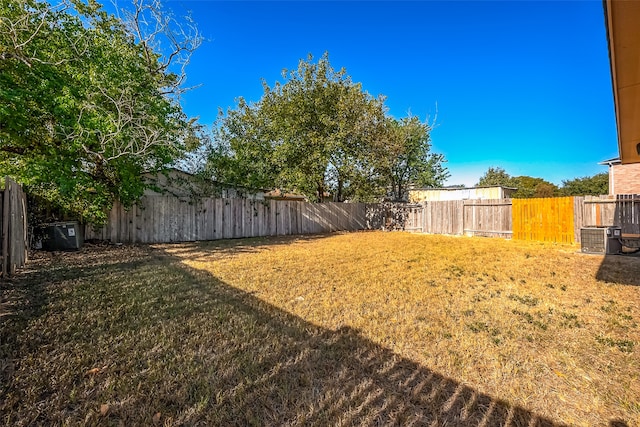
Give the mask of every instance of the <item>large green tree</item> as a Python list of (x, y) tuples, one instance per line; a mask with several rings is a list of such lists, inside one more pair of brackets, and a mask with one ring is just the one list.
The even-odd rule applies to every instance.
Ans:
[(371, 145), (378, 125), (384, 121), (383, 100), (373, 98), (348, 76), (344, 69), (334, 71), (326, 54), (316, 62), (312, 62), (312, 57), (300, 61), (297, 69), (283, 72), (284, 83), (277, 82), (272, 88), (263, 81), (264, 94), (259, 102), (249, 103), (240, 97), (237, 108), (222, 116), (209, 161), (207, 170), (217, 179), (259, 187), (277, 187), (299, 191), (315, 200), (321, 200), (325, 192), (333, 191), (339, 200), (348, 196), (365, 168), (362, 162), (367, 147)]
[[(159, 3), (136, 0), (123, 19), (107, 14), (97, 2), (74, 0), (55, 2), (32, 0), (0, 0), (0, 174), (8, 174), (27, 186), (31, 193), (83, 219), (99, 222), (116, 198), (127, 204), (134, 202), (144, 191), (143, 171), (159, 170), (179, 159), (196, 140), (197, 126), (184, 115), (177, 97), (184, 88), (184, 65), (201, 40), (196, 33), (189, 33), (190, 24), (183, 26), (162, 11)], [(161, 50), (158, 43), (163, 43), (167, 50)]]
[(561, 190), (562, 195), (569, 196), (598, 195), (603, 195), (608, 194), (609, 188), (609, 177), (607, 172), (596, 174), (590, 177), (589, 176), (567, 180), (563, 180)]
[(430, 154), (429, 134), (430, 128), (413, 118), (398, 122), (388, 118), (383, 98), (375, 98), (364, 91), (359, 83), (354, 83), (344, 69), (333, 70), (326, 52), (316, 63), (311, 56), (299, 62), (297, 69), (283, 72), (284, 83), (278, 82), (272, 87), (263, 82), (264, 93), (259, 102), (250, 103), (240, 98), (236, 108), (221, 115), (205, 171), (206, 175), (215, 179), (257, 187), (277, 187), (301, 192), (312, 200), (322, 200), (324, 193), (331, 192), (336, 200), (369, 200), (385, 194), (386, 190), (401, 181), (400, 190), (404, 191), (407, 180), (441, 182), (446, 173), (442, 165), (443, 157)]

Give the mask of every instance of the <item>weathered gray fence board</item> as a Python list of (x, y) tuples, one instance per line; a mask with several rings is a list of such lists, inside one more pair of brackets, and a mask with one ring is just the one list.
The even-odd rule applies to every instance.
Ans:
[(1, 271), (3, 278), (15, 274), (16, 270), (24, 265), (27, 260), (27, 250), (28, 246), (27, 227), (26, 197), (20, 185), (14, 181), (7, 177), (4, 181), (4, 190), (0, 192), (0, 230), (2, 230), (2, 266)]
[(424, 213), (426, 217), (424, 223), (424, 232), (434, 234), (442, 234), (459, 235), (463, 234), (464, 229), (463, 225), (464, 219), (463, 215), (464, 201), (429, 201), (424, 204)]
[(504, 237), (510, 237), (512, 228), (512, 208), (510, 199), (497, 199), (495, 200), (465, 200), (463, 205), (464, 213), (463, 223), (464, 225), (464, 234), (469, 235)]
[(616, 209), (614, 218), (615, 224), (621, 226), (623, 234), (640, 234), (640, 195), (620, 195), (617, 199)]
[(98, 229), (88, 224), (85, 231), (85, 239), (97, 239), (128, 243), (151, 243), (221, 239), (260, 236), (319, 233), (342, 230), (357, 230), (366, 228), (367, 220), (367, 210), (364, 204), (325, 203), (318, 204), (295, 201), (263, 201), (243, 199), (204, 199), (192, 201), (171, 196), (144, 196), (137, 205), (126, 211), (121, 204), (116, 203), (108, 216), (107, 223)]
[(580, 229), (584, 226), (585, 222), (585, 211), (584, 207), (585, 197), (583, 196), (575, 196), (574, 199), (574, 242), (581, 242), (581, 233)]

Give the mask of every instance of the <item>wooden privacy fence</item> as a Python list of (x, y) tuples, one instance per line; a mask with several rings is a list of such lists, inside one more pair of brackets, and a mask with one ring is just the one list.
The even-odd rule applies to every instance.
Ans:
[(435, 234), (496, 236), (501, 237), (511, 237), (511, 200), (494, 200), (429, 201), (418, 204), (386, 203), (367, 205), (367, 228), (372, 229), (397, 230), (420, 232)]
[(470, 200), (465, 202), (463, 208), (463, 214), (464, 234), (469, 235), (510, 238), (512, 234), (512, 205), (510, 199), (497, 199), (495, 200)]
[(574, 208), (574, 202), (573, 197), (561, 197), (555, 198), (512, 199), (513, 219), (513, 239), (573, 243), (575, 239)]
[(620, 195), (616, 196), (599, 196), (526, 199), (431, 201), (409, 206), (405, 228), (397, 227), (406, 230), (437, 234), (489, 236), (518, 239), (569, 243), (580, 242), (580, 231), (582, 227), (615, 225), (622, 227), (622, 233), (634, 237), (640, 237), (640, 195)]
[(580, 217), (581, 223), (585, 226), (620, 226), (623, 234), (640, 236), (640, 195), (618, 195), (616, 196), (591, 196), (576, 198), (576, 215)]
[(366, 229), (371, 218), (367, 218), (367, 205), (352, 203), (310, 203), (294, 201), (266, 201), (243, 199), (220, 199), (206, 198), (194, 201), (168, 196), (146, 196), (128, 211), (118, 202), (111, 211), (107, 222), (103, 227), (97, 228), (89, 224), (85, 230), (85, 239), (96, 239), (127, 243), (158, 243), (298, 234), (310, 234), (345, 230), (352, 231)]
[(417, 231), (434, 234), (493, 236), (497, 237), (511, 237), (511, 201), (507, 199), (497, 199), (495, 200), (469, 200), (447, 201), (434, 201), (424, 202), (413, 209), (408, 218), (410, 220), (404, 230)]
[(418, 204), (412, 204), (385, 202), (385, 203), (366, 204), (366, 216), (367, 218), (366, 229), (381, 229), (389, 231), (416, 231), (421, 232), (423, 227), (423, 206)]
[(2, 277), (6, 277), (15, 273), (17, 268), (23, 267), (27, 259), (27, 227), (26, 198), (21, 186), (14, 181), (7, 177), (5, 179), (4, 188), (0, 193), (0, 216), (2, 235)]
[(436, 201), (410, 205), (406, 204), (312, 203), (293, 201), (266, 201), (242, 199), (218, 199), (208, 198), (192, 201), (171, 196), (144, 196), (139, 204), (128, 210), (116, 203), (104, 227), (96, 228), (88, 225), (85, 231), (85, 239), (96, 239), (127, 243), (155, 243), (314, 233), (376, 229), (413, 231), (437, 234), (484, 236), (570, 243), (580, 241), (580, 228), (590, 226), (621, 225), (624, 234), (640, 235), (640, 196), (566, 197), (562, 198)]
[(461, 235), (464, 229), (463, 218), (464, 220), (463, 211), (464, 201), (433, 201), (424, 203), (423, 232), (435, 234), (440, 234)]

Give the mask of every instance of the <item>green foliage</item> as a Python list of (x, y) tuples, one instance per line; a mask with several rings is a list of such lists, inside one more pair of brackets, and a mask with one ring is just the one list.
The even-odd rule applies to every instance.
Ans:
[(563, 185), (561, 189), (562, 195), (569, 196), (598, 195), (604, 195), (609, 193), (609, 178), (608, 173), (604, 172), (588, 177), (576, 178), (572, 180), (562, 180)]
[(512, 181), (512, 177), (503, 169), (499, 167), (489, 167), (488, 171), (479, 179), (478, 186), (496, 186), (511, 187)]
[(263, 81), (264, 93), (260, 101), (251, 104), (240, 98), (236, 108), (220, 115), (219, 123), (204, 171), (204, 175), (218, 180), (254, 187), (274, 187), (303, 193), (311, 200), (321, 201), (325, 192), (332, 192), (335, 200), (369, 200), (385, 195), (387, 188), (398, 185), (402, 191), (406, 191), (407, 182), (431, 182), (436, 185), (446, 179), (446, 171), (442, 165), (443, 156), (430, 154), (429, 127), (413, 117), (397, 121), (387, 117), (383, 98), (375, 98), (363, 91), (361, 84), (353, 82), (344, 69), (333, 70), (326, 53), (315, 63), (312, 57), (300, 61), (297, 69), (283, 72), (284, 83), (277, 82), (272, 88)]
[(510, 175), (503, 169), (499, 167), (494, 168), (490, 167), (484, 175), (480, 179), (477, 185), (482, 186), (493, 186), (498, 185), (506, 187), (517, 188), (517, 191), (511, 196), (514, 198), (532, 198), (553, 197), (561, 195), (556, 185), (541, 178), (526, 176), (518, 176), (514, 177)]
[(521, 176), (513, 177), (500, 167), (490, 167), (480, 179), (477, 185), (484, 186), (501, 185), (501, 186), (517, 188), (517, 191), (513, 195), (514, 198), (532, 198), (547, 197), (570, 196), (595, 195), (608, 194), (608, 173), (602, 173), (590, 177), (577, 178), (572, 180), (563, 180), (560, 188), (544, 179), (526, 176)]
[(373, 152), (376, 169), (381, 175), (385, 184), (391, 188), (389, 196), (393, 200), (403, 200), (407, 192), (407, 185), (412, 184), (422, 187), (440, 187), (450, 175), (444, 166), (445, 160), (443, 155), (431, 152), (430, 135), (431, 127), (428, 123), (424, 123), (414, 116), (410, 116), (401, 120), (387, 119), (387, 128), (383, 138), (378, 138)]
[(532, 198), (555, 197), (560, 195), (558, 187), (554, 184), (547, 181), (541, 178), (526, 176), (518, 176), (513, 178), (513, 187), (517, 188), (517, 190), (513, 195), (514, 198)]
[[(171, 72), (161, 53), (154, 50), (153, 37), (145, 37), (139, 21), (125, 21), (105, 13), (97, 2), (73, 0), (69, 2), (49, 3), (36, 0), (0, 0), (0, 174), (9, 175), (27, 186), (30, 193), (83, 220), (101, 222), (114, 200), (119, 199), (127, 206), (137, 200), (144, 190), (143, 171), (160, 170), (182, 156), (195, 136), (196, 127), (184, 114), (174, 95), (180, 86), (180, 74)], [(161, 13), (157, 4), (145, 5), (135, 3), (141, 17), (146, 13)]]

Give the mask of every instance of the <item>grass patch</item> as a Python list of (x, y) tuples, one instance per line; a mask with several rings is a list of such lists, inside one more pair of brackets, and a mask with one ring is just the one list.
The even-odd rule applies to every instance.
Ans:
[[(334, 425), (370, 424), (501, 425), (510, 420), (513, 425), (557, 424), (598, 425), (617, 419), (632, 425), (640, 424), (640, 358), (637, 353), (640, 288), (595, 280), (602, 258), (577, 254), (576, 247), (514, 241), (374, 232), (300, 238), (255, 239), (146, 247), (111, 247), (68, 254), (40, 255), (28, 265), (23, 278), (1, 286), (4, 298), (0, 352), (0, 417), (6, 425), (58, 424), (191, 425)], [(623, 270), (639, 278), (640, 267), (635, 259), (624, 259)]]
[(514, 301), (516, 301), (527, 306), (532, 307), (536, 306), (540, 302), (539, 298), (527, 295), (521, 296), (512, 294), (508, 296), (508, 298)]
[(614, 339), (609, 337), (597, 336), (596, 341), (601, 344), (611, 347), (617, 347), (620, 351), (630, 353), (632, 352), (635, 344), (633, 341), (622, 339)]

